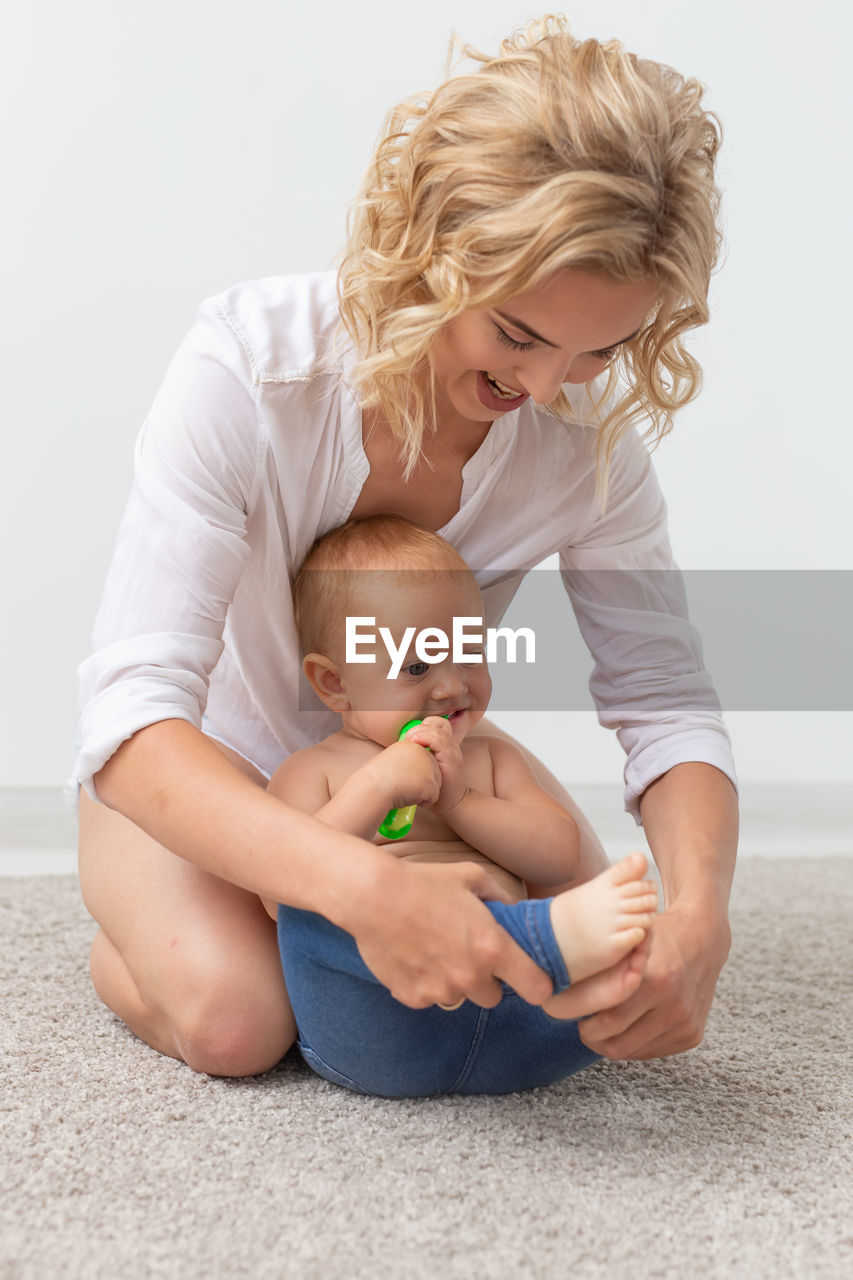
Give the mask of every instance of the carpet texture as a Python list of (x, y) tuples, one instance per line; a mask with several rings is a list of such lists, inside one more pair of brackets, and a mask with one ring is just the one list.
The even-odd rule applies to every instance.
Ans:
[(255, 1277), (441, 1279), (684, 1277), (839, 1277), (853, 1274), (853, 1079), (850, 1066), (853, 1016), (853, 859), (776, 860), (752, 858), (739, 865), (733, 903), (734, 944), (702, 1046), (688, 1055), (650, 1063), (602, 1063), (555, 1087), (518, 1095), (402, 1102), (361, 1098), (322, 1082), (291, 1056), (264, 1077), (238, 1082), (201, 1077), (141, 1044), (99, 1004), (88, 982), (87, 951), (94, 928), (80, 902), (75, 877), (0, 880), (0, 979), (3, 991), (0, 1230), (0, 1277), (15, 1278)]

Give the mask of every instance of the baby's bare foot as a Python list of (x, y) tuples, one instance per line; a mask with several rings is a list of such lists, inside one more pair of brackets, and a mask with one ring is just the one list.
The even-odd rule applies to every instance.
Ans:
[(573, 984), (614, 965), (645, 938), (657, 907), (657, 892), (653, 883), (642, 878), (648, 866), (643, 854), (635, 853), (628, 856), (593, 879), (554, 898), (551, 904), (550, 915), (555, 936)]
[(615, 965), (591, 976), (546, 1000), (542, 1007), (547, 1014), (555, 1019), (577, 1020), (613, 1007), (626, 1001), (639, 987), (647, 964), (650, 947), (650, 936), (648, 932), (642, 943), (633, 949)]

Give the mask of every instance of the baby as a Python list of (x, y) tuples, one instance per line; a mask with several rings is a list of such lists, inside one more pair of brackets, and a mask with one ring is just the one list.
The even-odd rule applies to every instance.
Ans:
[[(495, 734), (473, 731), (487, 710), (492, 684), (482, 648), (470, 639), (484, 618), (479, 586), (465, 562), (444, 539), (395, 516), (378, 516), (352, 522), (325, 535), (314, 545), (295, 581), (294, 598), (305, 676), (324, 705), (340, 715), (341, 727), (324, 740), (289, 757), (272, 778), (270, 792), (328, 824), (384, 846), (391, 856), (427, 862), (475, 861), (486, 866), (513, 905), (527, 898), (527, 886), (570, 883), (578, 873), (579, 830), (573, 818), (538, 782), (517, 746)], [(635, 853), (588, 882), (553, 896), (547, 909), (557, 948), (572, 983), (612, 966), (644, 941), (658, 903), (654, 884), (644, 879), (646, 859)], [(451, 638), (454, 618), (466, 618), (465, 661), (455, 661), (453, 653), (426, 662), (423, 632), (439, 629)], [(418, 805), (410, 832), (398, 840), (385, 839), (377, 830), (390, 810)], [(362, 639), (358, 653), (347, 654), (347, 618), (355, 619), (362, 635), (376, 635), (374, 650)], [(398, 741), (402, 726), (414, 719), (422, 721)], [(275, 917), (278, 905), (268, 903), (267, 910)]]

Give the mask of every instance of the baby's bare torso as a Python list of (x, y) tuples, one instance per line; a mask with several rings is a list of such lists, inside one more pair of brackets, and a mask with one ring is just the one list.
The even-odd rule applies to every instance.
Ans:
[[(414, 861), (440, 863), (475, 862), (487, 867), (495, 879), (516, 902), (527, 896), (524, 882), (461, 839), (439, 816), (424, 806), (418, 806), (411, 832), (399, 841), (388, 840), (376, 833), (372, 841), (397, 857)], [(340, 732), (310, 750), (320, 753), (332, 797), (354, 771), (382, 750), (375, 744), (351, 738)], [(492, 765), (486, 736), (475, 734), (466, 738), (461, 746), (468, 785), (481, 793), (491, 796), (495, 795)]]

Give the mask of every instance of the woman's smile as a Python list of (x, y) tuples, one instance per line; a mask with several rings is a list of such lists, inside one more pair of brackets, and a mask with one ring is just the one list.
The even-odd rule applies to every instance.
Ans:
[(480, 371), (477, 376), (477, 390), (481, 403), (488, 409), (493, 409), (500, 413), (504, 413), (519, 408), (529, 397), (529, 393), (523, 390), (510, 390), (493, 375)]

